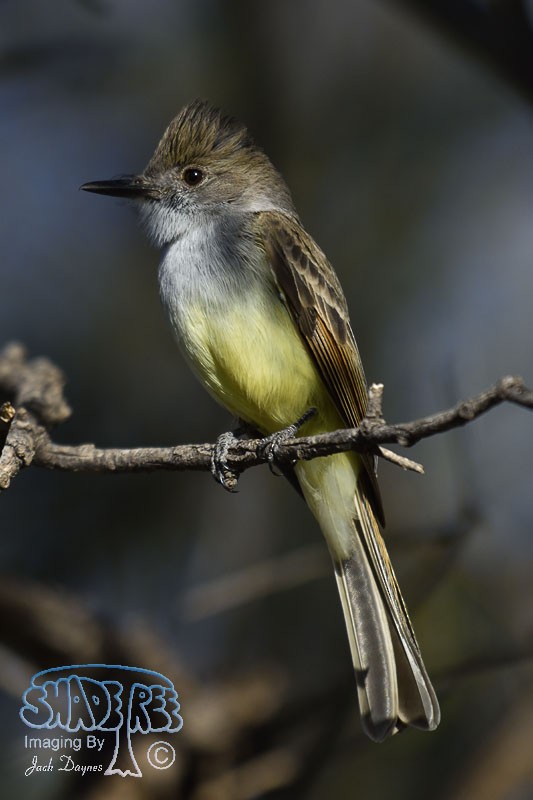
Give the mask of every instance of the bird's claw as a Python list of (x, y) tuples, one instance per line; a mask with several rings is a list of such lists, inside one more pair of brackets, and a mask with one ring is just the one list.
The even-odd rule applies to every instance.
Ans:
[(230, 468), (227, 462), (228, 455), (231, 448), (238, 440), (232, 431), (220, 434), (215, 443), (211, 456), (211, 472), (216, 481), (222, 485), (226, 490), (232, 493), (237, 493), (238, 474)]
[(287, 441), (294, 437), (305, 423), (317, 413), (317, 408), (310, 408), (295, 422), (285, 428), (270, 435), (264, 438), (261, 443), (259, 448), (261, 453), (266, 456), (270, 471), (277, 476), (281, 474), (275, 470), (275, 463), (279, 456), (279, 448)]

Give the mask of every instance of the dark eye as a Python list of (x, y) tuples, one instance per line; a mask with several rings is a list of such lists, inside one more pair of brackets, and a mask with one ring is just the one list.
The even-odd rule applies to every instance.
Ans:
[(187, 185), (192, 186), (196, 186), (204, 179), (204, 173), (200, 169), (191, 167), (184, 170), (183, 175), (183, 179)]

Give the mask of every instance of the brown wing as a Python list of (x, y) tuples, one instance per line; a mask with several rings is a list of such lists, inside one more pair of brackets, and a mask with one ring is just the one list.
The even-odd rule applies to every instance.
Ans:
[[(349, 427), (357, 427), (365, 415), (367, 404), (367, 387), (359, 352), (350, 324), (347, 304), (337, 276), (324, 254), (295, 218), (275, 212), (261, 212), (256, 215), (256, 230), (272, 267), (279, 289), (341, 417)], [(366, 470), (365, 482), (376, 515), (383, 524), (383, 512), (371, 457), (362, 457)]]

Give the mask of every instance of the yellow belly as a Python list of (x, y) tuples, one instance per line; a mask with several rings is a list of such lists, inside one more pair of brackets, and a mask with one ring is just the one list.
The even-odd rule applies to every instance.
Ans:
[[(300, 435), (313, 434), (343, 427), (343, 423), (287, 310), (277, 298), (261, 298), (256, 296), (247, 303), (240, 303), (218, 314), (212, 310), (208, 316), (199, 306), (189, 307), (185, 325), (181, 322), (181, 341), (192, 367), (211, 394), (234, 415), (252, 424), (265, 434), (273, 433), (296, 421), (312, 406), (319, 412), (300, 429)], [(306, 500), (325, 533), (331, 551), (338, 559), (347, 558), (351, 551), (355, 508), (353, 499), (360, 467), (359, 457), (354, 453), (343, 453), (296, 464), (296, 473)]]
[(189, 306), (186, 323), (182, 328), (182, 344), (194, 370), (211, 394), (234, 415), (254, 425), (264, 433), (272, 433), (296, 421), (311, 407), (316, 407), (319, 413), (305, 428), (306, 434), (338, 427), (342, 423), (286, 308), (274, 295), (260, 297), (250, 295), (247, 302), (240, 302), (220, 311), (211, 308), (208, 315), (200, 306)]

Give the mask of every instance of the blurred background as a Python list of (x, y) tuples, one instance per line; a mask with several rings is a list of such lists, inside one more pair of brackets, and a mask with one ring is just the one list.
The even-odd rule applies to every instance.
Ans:
[[(288, 181), (304, 224), (330, 257), (345, 288), (368, 379), (385, 383), (385, 414), (389, 422), (411, 420), (478, 392), (505, 374), (521, 374), (533, 384), (532, 290), (533, 122), (532, 5), (525, 2), (394, 2), (327, 0), (253, 2), (210, 0), (4, 0), (0, 4), (0, 153), (2, 184), (0, 288), (0, 343), (22, 340), (31, 355), (46, 354), (66, 372), (73, 417), (54, 434), (62, 442), (126, 447), (212, 441), (233, 422), (204, 392), (182, 362), (160, 305), (156, 277), (158, 255), (146, 241), (128, 204), (78, 192), (80, 183), (143, 169), (167, 123), (187, 101), (205, 96), (246, 122)], [(463, 430), (431, 439), (410, 454), (427, 468), (423, 478), (384, 464), (380, 471), (388, 522), (386, 535), (427, 664), (441, 701), (443, 722), (433, 735), (410, 731), (378, 746), (362, 736), (344, 626), (326, 550), (312, 516), (288, 485), (261, 467), (242, 476), (239, 495), (227, 495), (206, 473), (100, 476), (27, 470), (1, 498), (0, 767), (5, 796), (60, 800), (74, 796), (96, 798), (344, 798), (527, 798), (533, 796), (533, 538), (531, 418), (523, 409), (503, 406)], [(18, 712), (32, 673), (48, 667), (91, 662), (122, 663), (162, 671), (180, 694), (185, 727), (175, 740), (178, 762), (164, 773), (146, 767), (143, 780), (58, 774), (23, 776), (30, 761)]]

